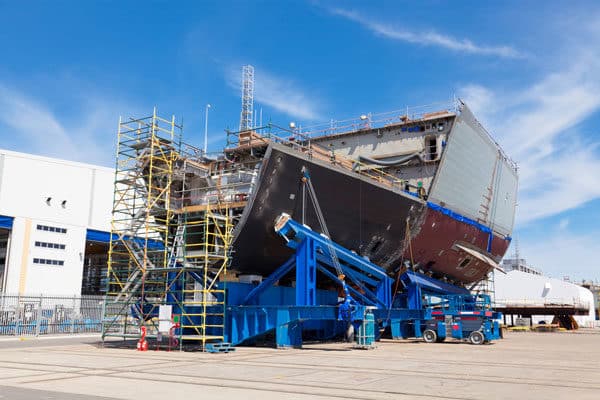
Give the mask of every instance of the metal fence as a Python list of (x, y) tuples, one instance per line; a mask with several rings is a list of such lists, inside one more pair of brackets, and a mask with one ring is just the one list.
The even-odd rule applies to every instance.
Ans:
[(34, 336), (60, 334), (68, 334), (101, 332), (101, 327), (104, 296), (29, 296), (4, 294), (0, 293), (0, 336)]

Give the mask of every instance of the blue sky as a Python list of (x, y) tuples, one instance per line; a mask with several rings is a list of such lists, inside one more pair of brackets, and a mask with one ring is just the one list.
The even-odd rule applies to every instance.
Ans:
[(250, 63), (256, 67), (255, 109), (263, 108), (263, 119), (285, 124), (292, 120), (305, 124), (444, 101), (456, 96), (463, 97), (505, 149), (519, 163), (521, 177), (516, 231), (521, 255), (553, 277), (600, 279), (600, 46), (600, 5), (594, 2), (509, 2), (363, 2), (271, 1), (243, 2), (82, 2), (54, 1), (11, 2), (0, 0), (0, 136), (3, 148), (112, 166), (118, 116), (148, 115), (156, 104), (161, 114), (183, 118), (186, 141), (201, 146), (205, 103), (212, 103), (209, 120), (210, 150), (221, 149), (226, 127), (236, 128), (239, 122), (241, 65)]

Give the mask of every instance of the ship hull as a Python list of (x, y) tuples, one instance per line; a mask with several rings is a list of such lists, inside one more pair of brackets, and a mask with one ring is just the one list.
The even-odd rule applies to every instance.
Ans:
[[(408, 194), (399, 189), (392, 189), (357, 174), (309, 157), (284, 146), (271, 144), (265, 155), (257, 184), (234, 232), (234, 263), (232, 267), (241, 274), (259, 274), (266, 277), (293, 255), (273, 229), (275, 219), (284, 212), (298, 221), (302, 221), (316, 231), (322, 232), (316, 217), (315, 207), (307, 193), (303, 197), (302, 169), (307, 168), (332, 240), (362, 255), (391, 272), (400, 267), (405, 259), (411, 260), (420, 268), (438, 277), (446, 277), (460, 283), (474, 282), (481, 279), (495, 265), (485, 261), (503, 256), (509, 240), (497, 237), (474, 224), (465, 223), (419, 198)], [(470, 258), (468, 265), (458, 268), (465, 258)]]
[[(484, 278), (495, 265), (487, 262), (484, 257), (490, 258), (494, 263), (503, 257), (510, 244), (510, 238), (496, 236), (483, 226), (474, 222), (459, 217), (447, 210), (439, 210), (440, 207), (430, 206), (426, 211), (418, 233), (414, 236), (411, 242), (411, 248), (405, 250), (405, 257), (409, 259), (413, 257), (423, 271), (445, 276), (450, 279), (465, 283), (475, 282)], [(463, 248), (471, 250), (468, 254)]]

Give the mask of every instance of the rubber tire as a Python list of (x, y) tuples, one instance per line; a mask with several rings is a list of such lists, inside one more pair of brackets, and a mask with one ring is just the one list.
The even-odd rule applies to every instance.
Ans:
[(423, 340), (427, 343), (434, 343), (436, 342), (438, 338), (437, 334), (434, 330), (428, 329), (426, 329), (423, 333)]
[(482, 332), (478, 331), (473, 331), (469, 336), (469, 342), (474, 345), (480, 345), (484, 343), (485, 342), (485, 338)]

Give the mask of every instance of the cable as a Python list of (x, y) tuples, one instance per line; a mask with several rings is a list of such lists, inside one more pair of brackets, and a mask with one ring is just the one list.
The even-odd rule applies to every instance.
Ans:
[(336, 271), (339, 279), (343, 281), (345, 276), (334, 248), (332, 244), (332, 240), (319, 204), (310, 176), (308, 169), (306, 167), (302, 167), (302, 171), (303, 175), (302, 180), (304, 186), (308, 188), (308, 192), (312, 202), (321, 229), (328, 239), (326, 242)]

